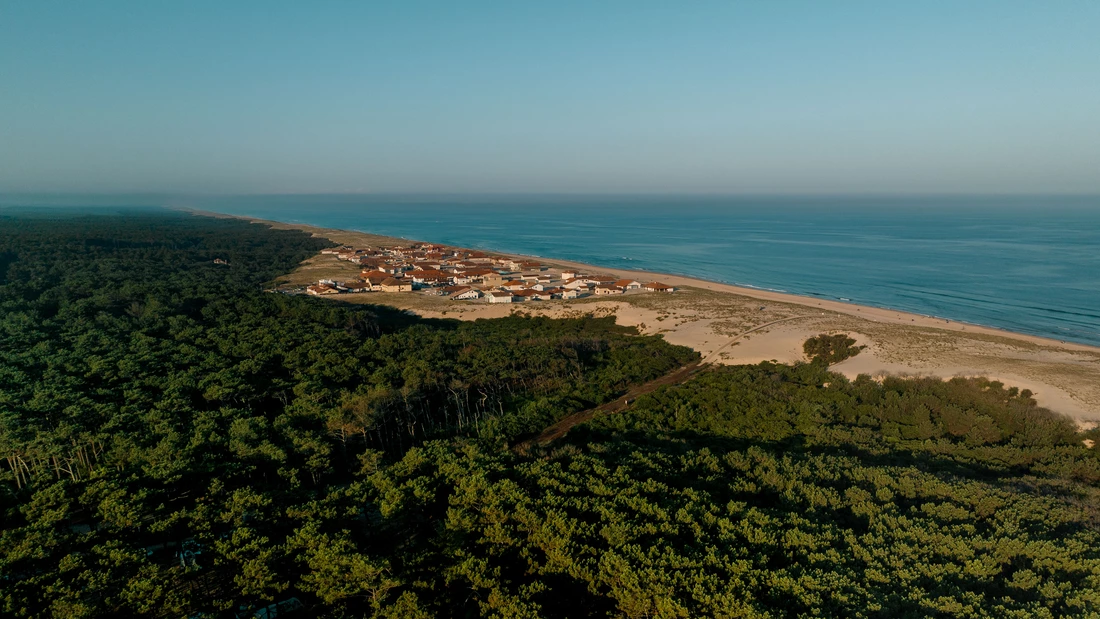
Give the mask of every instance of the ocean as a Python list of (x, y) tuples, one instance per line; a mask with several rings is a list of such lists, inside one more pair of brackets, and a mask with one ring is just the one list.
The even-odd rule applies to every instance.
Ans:
[(288, 222), (355, 230), (475, 248), (579, 261), (596, 265), (662, 272), (745, 286), (905, 311), (1079, 343), (1100, 345), (1100, 197), (579, 197), (541, 196), (443, 197), (304, 195), (212, 197), (175, 202), (181, 206)]

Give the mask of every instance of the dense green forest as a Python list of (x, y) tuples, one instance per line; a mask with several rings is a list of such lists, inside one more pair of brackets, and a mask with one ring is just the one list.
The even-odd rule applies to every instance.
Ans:
[(142, 210), (105, 215), (0, 213), (0, 617), (249, 616), (281, 602), (279, 617), (752, 617), (1096, 616), (1100, 611), (1100, 462), (1070, 421), (1037, 407), (1029, 394), (983, 380), (844, 379), (821, 363), (711, 368), (682, 384), (641, 396), (622, 414), (596, 418), (562, 440), (518, 453), (509, 447), (569, 413), (595, 406), (697, 359), (696, 353), (615, 325), (613, 319), (429, 321), (390, 310), (262, 291), (267, 284), (328, 244), (304, 234), (230, 220)]

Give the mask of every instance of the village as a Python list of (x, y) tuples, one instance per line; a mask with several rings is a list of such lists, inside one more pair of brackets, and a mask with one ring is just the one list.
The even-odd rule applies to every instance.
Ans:
[(322, 250), (322, 254), (357, 264), (362, 268), (358, 279), (339, 281), (325, 279), (305, 288), (305, 293), (317, 296), (370, 292), (391, 293), (419, 291), (423, 294), (443, 296), (456, 301), (496, 303), (516, 303), (557, 299), (577, 299), (591, 296), (620, 295), (638, 292), (675, 292), (675, 287), (658, 282), (644, 282), (565, 269), (554, 269), (537, 261), (490, 255), (484, 252), (425, 243), (417, 243), (407, 247), (397, 246), (355, 248), (347, 246)]

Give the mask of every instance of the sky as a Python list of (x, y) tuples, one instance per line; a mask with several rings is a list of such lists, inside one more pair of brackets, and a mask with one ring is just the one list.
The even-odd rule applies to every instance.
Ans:
[(0, 192), (369, 193), (1100, 193), (1100, 3), (1092, 0), (904, 2), (861, 1), (525, 2), (381, 2), (201, 2), (0, 0)]

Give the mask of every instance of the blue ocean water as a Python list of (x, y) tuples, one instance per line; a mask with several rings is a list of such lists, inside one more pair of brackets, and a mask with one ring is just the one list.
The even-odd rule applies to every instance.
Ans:
[(469, 247), (579, 261), (599, 265), (686, 275), (715, 281), (907, 311), (1069, 341), (1100, 345), (1100, 198), (1094, 197), (804, 197), (538, 197), (440, 198), (336, 196), (251, 196), (189, 200), (187, 206), (231, 214), (355, 230)]

